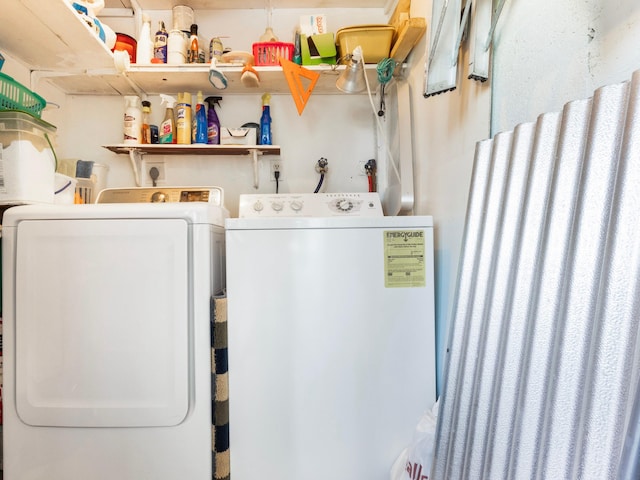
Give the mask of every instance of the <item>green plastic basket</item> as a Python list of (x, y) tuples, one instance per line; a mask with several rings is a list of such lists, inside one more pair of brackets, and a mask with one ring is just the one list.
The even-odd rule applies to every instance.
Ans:
[(0, 111), (15, 110), (26, 112), (40, 118), (42, 110), (46, 107), (46, 100), (16, 81), (12, 78), (0, 72)]

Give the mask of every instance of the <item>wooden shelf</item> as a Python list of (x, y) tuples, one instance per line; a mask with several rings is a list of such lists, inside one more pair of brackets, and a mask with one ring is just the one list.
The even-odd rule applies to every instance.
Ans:
[[(356, 8), (383, 8), (388, 6), (390, 0), (350, 0), (347, 2), (344, 0), (272, 0), (272, 8), (277, 9), (281, 9), (285, 8), (294, 9), (309, 8), (314, 9), (325, 8), (344, 8), (347, 3), (349, 7)], [(210, 0), (191, 0), (183, 3), (188, 5), (197, 10), (218, 9), (265, 9), (265, 0), (220, 0), (213, 2)], [(142, 9), (169, 10), (176, 5), (175, 0), (137, 0)], [(131, 7), (131, 0), (105, 0), (105, 6), (109, 8)]]
[(0, 13), (0, 23), (4, 26), (0, 46), (5, 52), (21, 60), (33, 70), (45, 70), (78, 73), (90, 70), (110, 68), (114, 69), (113, 55), (107, 47), (77, 14), (69, 2), (58, 0), (12, 0), (3, 3)]
[(117, 154), (128, 154), (132, 151), (139, 154), (164, 155), (249, 155), (255, 152), (262, 155), (280, 155), (280, 146), (274, 145), (255, 145), (251, 146), (235, 145), (216, 145), (194, 144), (188, 145), (166, 144), (142, 144), (138, 145), (120, 144), (115, 145), (104, 145), (103, 147)]
[[(286, 79), (280, 66), (260, 66), (254, 67), (260, 79), (260, 84), (258, 88), (245, 87), (242, 83), (241, 78), (243, 67), (218, 65), (219, 70), (227, 77), (227, 88), (223, 90), (214, 89), (209, 81), (209, 64), (186, 64), (184, 65), (132, 65), (125, 74), (147, 94), (156, 94), (165, 93), (174, 95), (184, 91), (201, 90), (222, 95), (231, 94), (260, 94), (264, 92), (269, 92), (273, 94), (291, 94)], [(308, 69), (319, 73), (320, 77), (313, 91), (314, 94), (342, 94), (335, 85), (336, 80), (345, 67), (341, 65), (336, 66), (324, 65), (304, 67)], [(378, 87), (376, 65), (372, 64), (365, 67), (372, 90)]]
[[(66, 93), (80, 95), (156, 95), (162, 93), (175, 95), (179, 92), (201, 90), (210, 94), (260, 94), (264, 92), (275, 94), (290, 94), (288, 85), (280, 66), (256, 66), (261, 85), (257, 88), (246, 88), (241, 81), (242, 65), (217, 65), (227, 78), (228, 86), (223, 90), (215, 89), (209, 82), (209, 64), (164, 65), (132, 65), (123, 73), (116, 69), (113, 54), (86, 23), (77, 14), (69, 2), (62, 0), (10, 0), (0, 10), (0, 25), (19, 25), (20, 28), (9, 29), (0, 36), (0, 50), (20, 59), (30, 66), (36, 92), (38, 81), (45, 80), (53, 84)], [(321, 73), (313, 94), (342, 94), (334, 85), (344, 66), (321, 65), (304, 68)], [(378, 86), (376, 64), (367, 64), (365, 69), (372, 91)], [(24, 32), (37, 32), (36, 36)], [(153, 0), (149, 0), (148, 4), (153, 5)]]

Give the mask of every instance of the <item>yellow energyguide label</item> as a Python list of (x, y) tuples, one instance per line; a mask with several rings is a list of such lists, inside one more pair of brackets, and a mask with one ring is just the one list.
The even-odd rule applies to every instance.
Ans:
[(421, 230), (387, 230), (383, 232), (384, 239), (385, 288), (408, 287), (426, 287), (425, 248), (425, 232)]

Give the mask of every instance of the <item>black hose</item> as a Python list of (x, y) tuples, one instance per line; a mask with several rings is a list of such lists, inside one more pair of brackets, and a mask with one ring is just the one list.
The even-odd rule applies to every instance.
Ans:
[(324, 174), (323, 172), (320, 176), (320, 179), (318, 184), (314, 192), (314, 193), (318, 193), (323, 183), (324, 178)]

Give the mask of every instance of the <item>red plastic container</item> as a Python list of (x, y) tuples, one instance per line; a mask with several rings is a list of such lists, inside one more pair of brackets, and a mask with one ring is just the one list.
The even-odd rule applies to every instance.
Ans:
[(111, 51), (119, 50), (126, 51), (129, 55), (130, 59), (130, 63), (136, 63), (136, 53), (137, 41), (132, 37), (126, 34), (120, 33), (116, 33), (116, 42), (114, 47)]
[(294, 45), (295, 44), (282, 42), (262, 42), (253, 44), (253, 53), (256, 66), (278, 66), (280, 57), (291, 61), (293, 57)]

